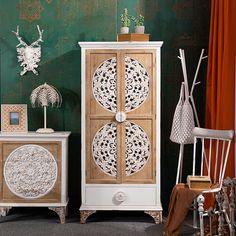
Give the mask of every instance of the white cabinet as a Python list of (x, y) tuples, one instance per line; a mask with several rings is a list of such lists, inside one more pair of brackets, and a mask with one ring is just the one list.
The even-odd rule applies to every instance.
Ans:
[(80, 208), (81, 223), (85, 223), (88, 216), (98, 210), (141, 210), (151, 215), (157, 224), (162, 221), (162, 208), (160, 198), (160, 99), (160, 54), (162, 42), (80, 42), (82, 60), (81, 58), (82, 72), (81, 82), (82, 100), (82, 157), (82, 204)]
[(68, 202), (67, 185), (68, 139), (70, 132), (56, 132), (49, 134), (41, 134), (34, 132), (30, 132), (22, 134), (7, 134), (1, 133), (0, 136), (0, 216), (5, 216), (12, 207), (48, 207), (49, 209), (54, 211), (59, 215), (61, 223), (65, 222), (66, 207)]

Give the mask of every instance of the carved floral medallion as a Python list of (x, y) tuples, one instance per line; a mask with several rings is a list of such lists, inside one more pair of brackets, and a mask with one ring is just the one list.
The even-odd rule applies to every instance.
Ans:
[(126, 142), (125, 140), (126, 146), (126, 175), (129, 176), (134, 174), (143, 169), (143, 168), (146, 164), (148, 161), (150, 154), (150, 143), (148, 137), (146, 133), (141, 127), (136, 124), (132, 122), (126, 122), (125, 126), (126, 132)]
[(24, 145), (17, 148), (10, 153), (5, 162), (4, 169), (4, 178), (7, 185), (10, 191), (19, 197), (26, 199), (30, 199), (43, 197), (51, 191), (57, 179), (57, 163), (54, 157), (48, 150), (41, 146), (37, 145), (33, 145)]
[(94, 137), (92, 145), (92, 155), (95, 162), (98, 167), (105, 173), (111, 176), (116, 176), (117, 172), (117, 142), (116, 140), (117, 136), (116, 131), (117, 133), (117, 124), (114, 122), (105, 125), (100, 129), (97, 132)]
[[(105, 173), (112, 176), (116, 176), (117, 174), (117, 124), (114, 122), (105, 125), (97, 131), (94, 137), (92, 144), (92, 155), (95, 162), (98, 167)], [(143, 169), (148, 161), (150, 154), (150, 143), (147, 135), (143, 129), (139, 126), (133, 122), (125, 121), (126, 139), (125, 143), (126, 145), (126, 175), (129, 176), (134, 174)]]
[[(113, 57), (108, 59), (101, 63), (95, 71), (93, 75), (92, 88), (93, 94), (97, 102), (104, 108), (109, 111), (113, 112), (117, 112), (117, 91), (117, 62), (115, 57)], [(125, 59), (125, 92), (125, 111), (128, 112), (133, 110), (139, 107), (144, 103), (147, 98), (149, 94), (149, 77), (147, 71), (143, 65), (137, 60), (133, 58), (126, 56)]]

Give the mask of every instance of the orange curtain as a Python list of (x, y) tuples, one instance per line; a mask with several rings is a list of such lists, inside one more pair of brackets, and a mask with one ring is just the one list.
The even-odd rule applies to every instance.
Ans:
[[(236, 29), (235, 25), (236, 19), (236, 0), (211, 0), (211, 7), (210, 32), (209, 41), (208, 60), (206, 94), (206, 111), (205, 124), (206, 128), (219, 129), (231, 129), (235, 130), (234, 123), (235, 125), (235, 51)], [(232, 145), (225, 175), (226, 176), (234, 177), (235, 173), (234, 166), (235, 166), (234, 149), (234, 142)]]

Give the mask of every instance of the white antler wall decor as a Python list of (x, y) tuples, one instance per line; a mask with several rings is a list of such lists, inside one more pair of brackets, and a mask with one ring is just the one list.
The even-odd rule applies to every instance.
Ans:
[(18, 55), (18, 62), (21, 62), (20, 66), (22, 66), (22, 70), (20, 73), (21, 76), (23, 76), (26, 72), (31, 71), (35, 74), (38, 75), (38, 71), (36, 69), (38, 66), (39, 61), (40, 63), (41, 53), (41, 46), (39, 43), (43, 42), (42, 38), (43, 30), (40, 30), (39, 26), (37, 25), (38, 32), (39, 34), (39, 38), (34, 42), (29, 45), (25, 42), (23, 41), (21, 36), (19, 34), (19, 26), (17, 26), (17, 31), (12, 31), (16, 36), (19, 41), (19, 44), (16, 46)]

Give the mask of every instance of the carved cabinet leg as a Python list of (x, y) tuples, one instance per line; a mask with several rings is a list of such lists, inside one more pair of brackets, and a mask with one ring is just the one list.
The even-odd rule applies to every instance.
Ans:
[(49, 209), (57, 213), (60, 219), (60, 223), (63, 224), (65, 223), (65, 218), (67, 210), (66, 208), (68, 207), (49, 207)]
[(12, 207), (0, 207), (0, 217), (3, 217), (7, 215), (9, 211)]
[(96, 212), (95, 210), (81, 210), (80, 213), (80, 222), (81, 224), (85, 224), (88, 217)]
[(162, 223), (162, 212), (160, 211), (145, 211), (143, 212), (149, 215), (154, 219), (155, 223), (155, 224), (159, 224)]

